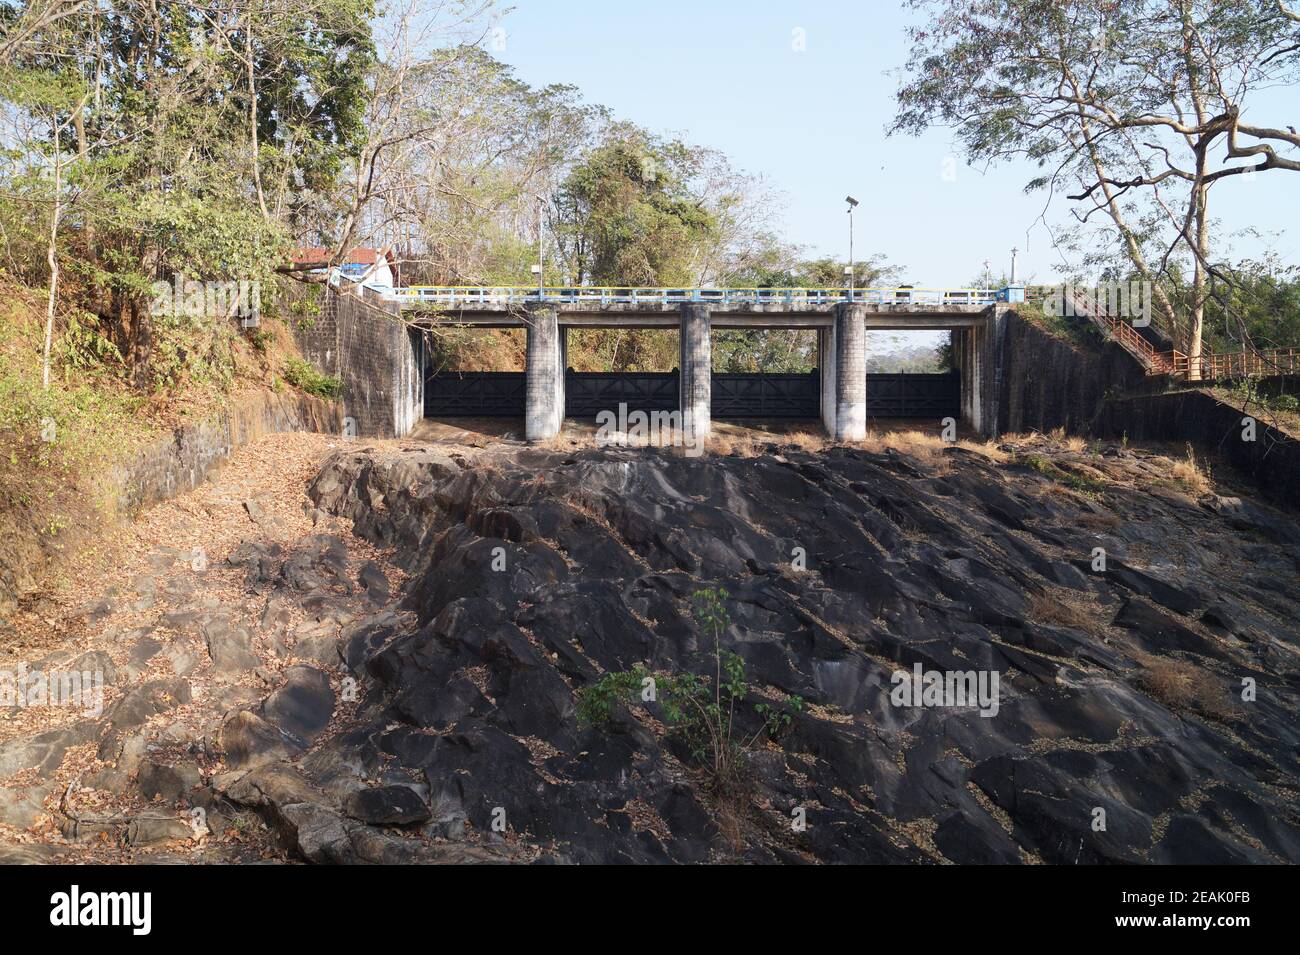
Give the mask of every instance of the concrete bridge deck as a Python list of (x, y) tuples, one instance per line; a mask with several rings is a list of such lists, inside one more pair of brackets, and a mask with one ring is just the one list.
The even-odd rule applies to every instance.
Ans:
[[(961, 419), (980, 432), (993, 420), (989, 403), (1001, 359), (992, 345), (1004, 304), (1023, 300), (1023, 286), (1000, 289), (723, 289), (382, 287), (335, 272), (329, 278), (336, 313), (347, 301), (405, 319), (398, 328), (456, 325), (526, 329), (525, 434), (529, 440), (546, 440), (558, 434), (564, 422), (568, 330), (573, 327), (674, 328), (679, 330), (678, 410), (690, 439), (711, 433), (712, 329), (808, 328), (817, 330), (821, 418), (828, 433), (837, 440), (861, 440), (867, 425), (866, 332), (873, 329), (951, 329), (954, 361), (961, 380)], [(377, 409), (390, 399), (395, 404), (393, 433), (406, 434), (417, 415), (422, 390), (415, 381), (423, 346), (415, 341), (382, 346), (372, 357), (376, 378), (393, 377), (389, 386), (360, 375), (358, 394)], [(396, 373), (384, 372), (385, 349), (396, 351)], [(338, 340), (354, 354), (361, 342)], [(349, 319), (348, 328), (364, 327)]]

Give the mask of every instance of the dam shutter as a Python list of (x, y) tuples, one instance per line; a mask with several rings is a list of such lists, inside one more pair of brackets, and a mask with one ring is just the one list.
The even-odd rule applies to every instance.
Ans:
[(712, 377), (711, 398), (711, 414), (714, 419), (741, 418), (798, 418), (817, 419), (820, 414), (820, 376), (818, 370), (807, 373), (714, 373)]
[(878, 418), (915, 417), (939, 419), (948, 416), (960, 418), (961, 406), (961, 383), (959, 374), (867, 374), (867, 415)]

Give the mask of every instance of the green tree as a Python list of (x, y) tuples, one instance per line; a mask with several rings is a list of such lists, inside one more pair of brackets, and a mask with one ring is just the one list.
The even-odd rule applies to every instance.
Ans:
[[(68, 272), (77, 274), (85, 308), (96, 314), (128, 360), (133, 383), (143, 390), (176, 378), (193, 357), (220, 351), (229, 328), (156, 321), (150, 309), (152, 283), (174, 277), (255, 280), (269, 278), (312, 191), (329, 191), (336, 168), (355, 146), (372, 49), (369, 38), (370, 0), (219, 0), (213, 5), (191, 6), (124, 0), (111, 6), (64, 4), (54, 19), (45, 15), (50, 5), (21, 5), (5, 36), (15, 54), (0, 91), (15, 124), (37, 107), (24, 92), (34, 77), (57, 72), (65, 88), (78, 90), (50, 114), (51, 129), (65, 132), (40, 149), (22, 148), (8, 158), (3, 182), (13, 201), (0, 204), (5, 240), (22, 242), (22, 231), (7, 226), (30, 216), (32, 205), (50, 210)], [(34, 173), (48, 167), (66, 171), (66, 189), (40, 193)], [(10, 246), (9, 253), (18, 261), (33, 261), (27, 249)], [(57, 215), (64, 191), (74, 200)]]
[(1194, 358), (1199, 357), (1209, 276), (1214, 272), (1213, 222), (1208, 212), (1211, 188), (1224, 181), (1247, 173), (1300, 170), (1300, 139), (1291, 116), (1267, 123), (1247, 113), (1257, 90), (1295, 84), (1300, 63), (1300, 24), (1278, 0), (1130, 0), (911, 0), (911, 6), (929, 15), (911, 31), (912, 48), (892, 130), (915, 134), (937, 124), (954, 129), (972, 162), (984, 163), (1026, 158), (1044, 169), (1027, 188), (1073, 187), (1074, 213), (1081, 224), (1107, 219), (1115, 249), (1144, 280), (1168, 279), (1175, 254), (1187, 260), (1191, 279), (1183, 310), (1164, 286), (1155, 284), (1157, 317), (1167, 333)]
[(570, 276), (579, 284), (656, 287), (693, 285), (707, 248), (718, 238), (718, 218), (686, 185), (699, 158), (696, 152), (679, 141), (663, 141), (627, 124), (617, 125), (611, 129), (604, 142), (590, 151), (569, 175), (555, 195), (553, 221)]

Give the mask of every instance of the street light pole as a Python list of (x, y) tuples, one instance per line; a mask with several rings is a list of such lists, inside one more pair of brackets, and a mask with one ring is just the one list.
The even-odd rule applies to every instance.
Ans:
[(538, 263), (537, 267), (539, 300), (544, 297), (544, 247), (543, 214), (544, 201), (542, 195), (536, 195), (537, 203), (538, 243)]
[(849, 252), (848, 281), (849, 301), (854, 299), (855, 277), (853, 222), (853, 213), (855, 208), (860, 202), (851, 196), (846, 196), (845, 200), (848, 204), (849, 230)]

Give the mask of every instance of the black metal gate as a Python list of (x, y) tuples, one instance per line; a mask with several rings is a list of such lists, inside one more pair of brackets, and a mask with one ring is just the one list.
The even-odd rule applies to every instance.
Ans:
[(922, 417), (938, 419), (948, 416), (960, 417), (961, 382), (959, 374), (904, 374), (867, 374), (867, 412), (870, 417), (884, 418), (907, 417)]
[(565, 417), (580, 418), (593, 418), (600, 412), (606, 410), (618, 413), (620, 404), (626, 404), (629, 411), (676, 411), (679, 403), (679, 378), (677, 371), (652, 373), (629, 372), (621, 373), (567, 372), (565, 382)]
[(521, 372), (446, 372), (430, 376), (425, 380), (425, 417), (492, 416), (523, 417), (525, 412), (525, 374)]
[[(712, 416), (716, 418), (817, 418), (820, 413), (820, 375), (815, 371), (807, 374), (746, 374), (716, 373), (712, 375)], [(426, 417), (489, 416), (523, 417), (525, 410), (525, 374), (521, 372), (447, 372), (426, 378), (424, 404)], [(604, 409), (617, 412), (620, 403), (627, 403), (629, 410), (670, 411), (678, 409), (678, 371), (662, 373), (567, 373), (566, 378), (566, 417), (591, 418)], [(867, 413), (873, 417), (960, 417), (960, 378), (958, 374), (868, 374), (867, 379)]]
[(769, 373), (714, 373), (712, 377), (711, 400), (711, 413), (713, 418), (817, 418), (820, 414), (820, 373), (816, 370), (803, 374)]

